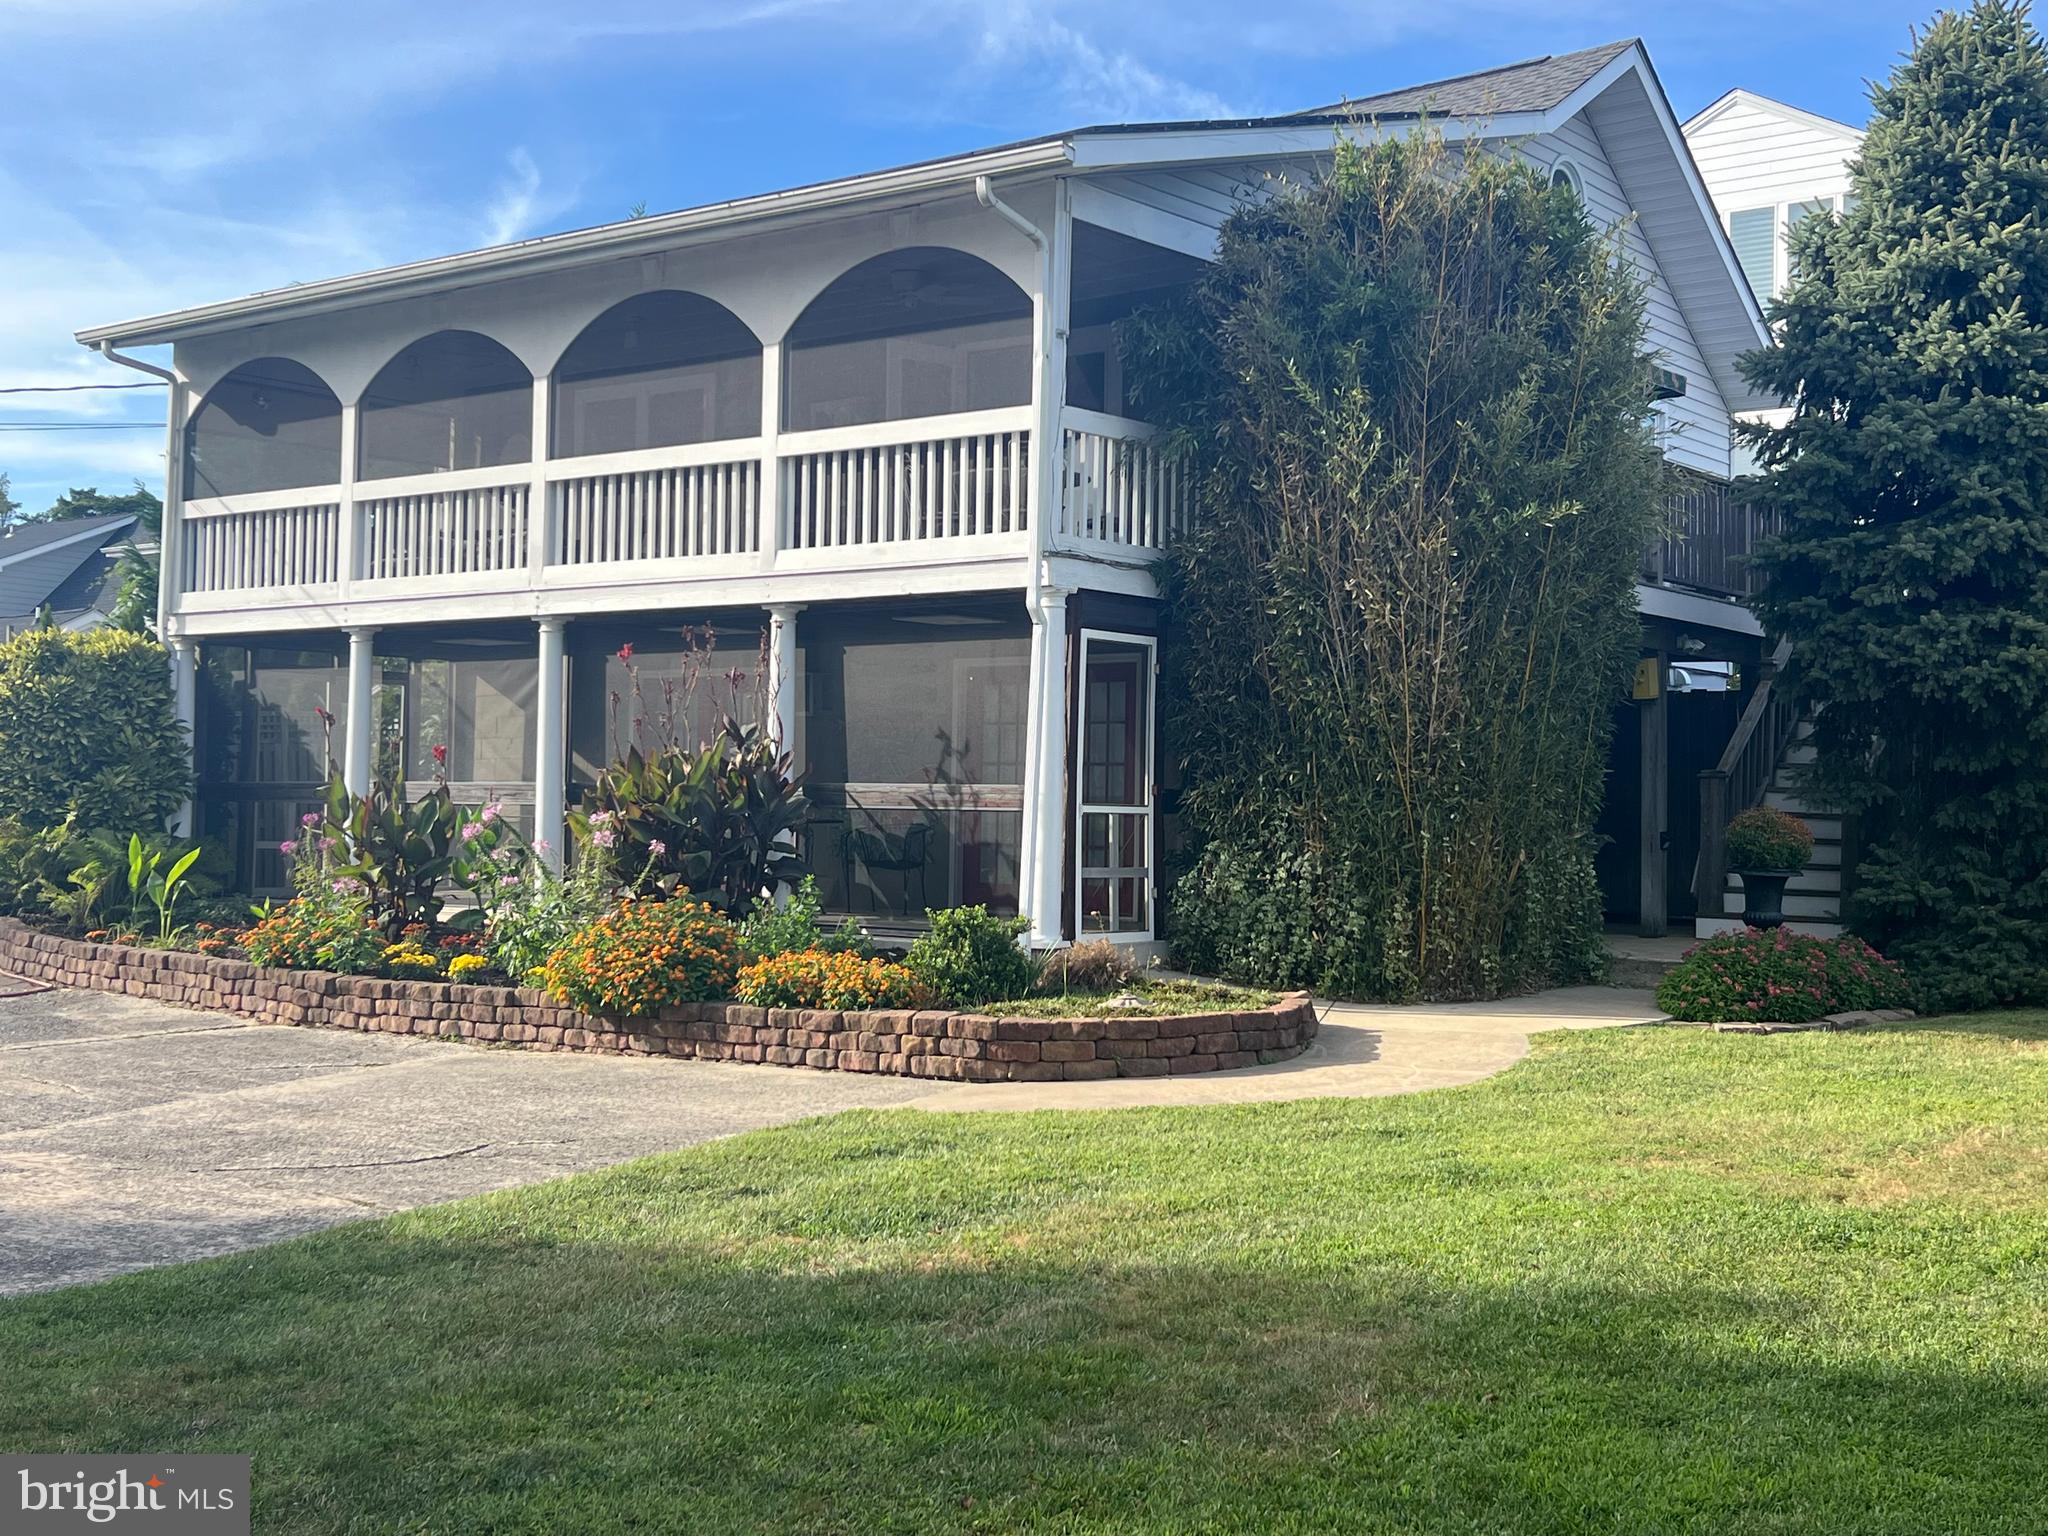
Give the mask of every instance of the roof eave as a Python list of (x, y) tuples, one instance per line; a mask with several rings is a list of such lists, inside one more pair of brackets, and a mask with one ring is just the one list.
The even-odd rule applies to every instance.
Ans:
[(989, 176), (1012, 175), (1071, 163), (1072, 140), (1059, 136), (660, 215), (656, 215), (258, 293), (241, 298), (80, 330), (74, 336), (81, 345), (158, 345), (221, 330), (346, 307), (371, 299), (385, 300), (425, 291), (532, 274), (601, 257), (625, 257), (650, 249), (665, 248), (741, 224), (834, 212), (856, 204), (879, 203)]

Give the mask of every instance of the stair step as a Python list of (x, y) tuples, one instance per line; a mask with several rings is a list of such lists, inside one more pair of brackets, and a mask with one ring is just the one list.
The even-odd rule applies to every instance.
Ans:
[[(1839, 895), (1796, 894), (1788, 890), (1783, 899), (1783, 910), (1788, 918), (1801, 918), (1825, 921), (1838, 921), (1841, 914)], [(1725, 915), (1740, 917), (1744, 907), (1744, 897), (1737, 891), (1724, 892), (1723, 907)]]
[(1773, 786), (1767, 789), (1763, 799), (1765, 804), (1798, 816), (1810, 822), (1817, 817), (1839, 821), (1838, 815), (1803, 789), (1780, 787), (1774, 779)]
[[(1792, 931), (1823, 938), (1839, 937), (1845, 930), (1840, 922), (1794, 919), (1787, 922), (1785, 926)], [(1726, 918), (1702, 917), (1695, 920), (1695, 933), (1702, 939), (1722, 933), (1742, 931), (1743, 925), (1738, 918)]]
[(1786, 748), (1780, 763), (1785, 765), (1804, 766), (1813, 764), (1818, 758), (1817, 750), (1810, 742), (1801, 740)]

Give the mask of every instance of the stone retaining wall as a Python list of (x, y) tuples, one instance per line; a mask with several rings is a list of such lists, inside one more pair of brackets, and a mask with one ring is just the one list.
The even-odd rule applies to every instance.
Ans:
[(540, 1050), (585, 1050), (746, 1062), (980, 1082), (1079, 1080), (1225, 1071), (1298, 1054), (1316, 1032), (1317, 1018), (1306, 994), (1291, 994), (1263, 1010), (1160, 1018), (1036, 1019), (935, 1011), (833, 1011), (769, 1009), (734, 1003), (708, 1003), (667, 1009), (654, 1019), (593, 1017), (562, 1006), (539, 991), (284, 970), (191, 953), (85, 942), (35, 931), (13, 919), (0, 919), (0, 969), (35, 980), (229, 1013), (264, 1023), (454, 1037)]

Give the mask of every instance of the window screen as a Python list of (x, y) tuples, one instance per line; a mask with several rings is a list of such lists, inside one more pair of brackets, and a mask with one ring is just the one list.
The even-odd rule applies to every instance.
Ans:
[(1775, 207), (1733, 211), (1729, 220), (1729, 233), (1737, 258), (1755, 294), (1760, 301), (1772, 297), (1774, 292)]

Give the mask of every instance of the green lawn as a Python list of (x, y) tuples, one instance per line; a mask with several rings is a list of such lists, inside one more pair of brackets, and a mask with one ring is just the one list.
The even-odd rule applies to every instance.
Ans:
[(0, 1447), (254, 1452), (258, 1531), (1170, 1531), (2039, 1533), (2048, 1479), (2048, 1015), (2006, 1015), (1840, 1036), (1729, 1037), (1675, 1028), (1543, 1037), (1528, 1061), (1480, 1086), (1410, 1098), (1094, 1115), (854, 1114), (527, 1190), (358, 1226), (241, 1256), (0, 1306)]

